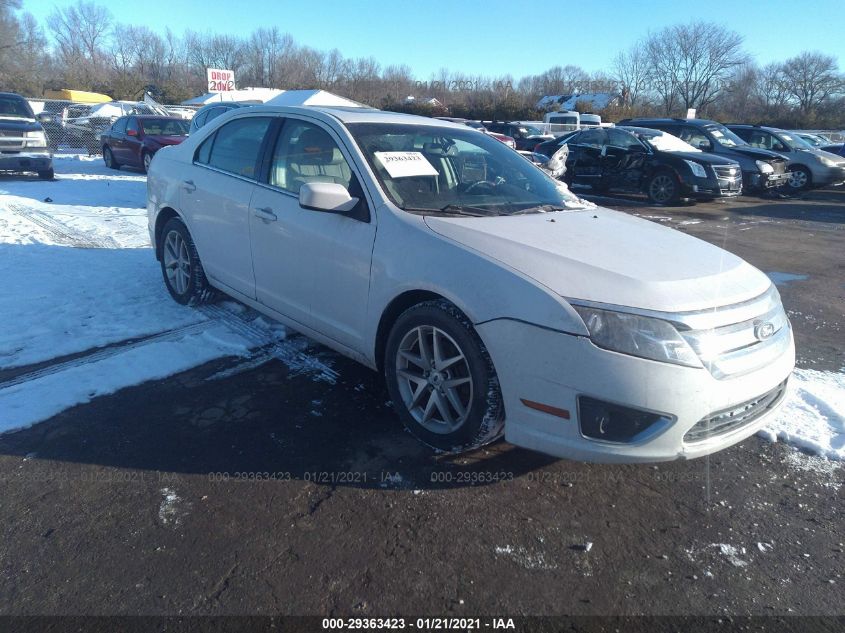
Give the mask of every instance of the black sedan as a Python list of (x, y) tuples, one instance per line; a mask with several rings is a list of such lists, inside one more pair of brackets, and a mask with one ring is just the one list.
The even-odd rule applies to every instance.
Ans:
[(731, 159), (703, 152), (667, 133), (652, 129), (625, 126), (612, 128), (595, 128), (572, 133), (538, 145), (534, 151), (550, 156), (564, 144), (570, 148), (564, 180), (571, 185), (589, 185), (596, 192), (615, 190), (645, 193), (654, 204), (671, 204), (683, 199), (708, 199), (738, 196), (742, 191), (742, 174), (739, 164)]

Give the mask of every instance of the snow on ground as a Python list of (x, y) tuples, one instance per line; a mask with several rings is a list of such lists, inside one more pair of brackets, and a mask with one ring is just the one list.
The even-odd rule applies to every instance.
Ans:
[(284, 327), (253, 315), (243, 306), (231, 301), (199, 310), (178, 305), (167, 294), (158, 264), (150, 248), (145, 211), (146, 177), (133, 172), (108, 170), (100, 159), (76, 156), (55, 157), (57, 180), (51, 183), (23, 176), (0, 176), (0, 277), (3, 281), (0, 311), (0, 432), (21, 428), (46, 419), (70, 407), (145, 381), (160, 379), (221, 357), (249, 358), (258, 349), (264, 362), (278, 357), (302, 371), (317, 372), (318, 377), (330, 374), (330, 368), (305, 354), (302, 339), (286, 347)]
[(845, 461), (845, 374), (807, 369), (796, 369), (790, 381), (788, 394), (782, 407), (759, 435), (771, 441), (781, 440), (812, 454), (835, 460)]

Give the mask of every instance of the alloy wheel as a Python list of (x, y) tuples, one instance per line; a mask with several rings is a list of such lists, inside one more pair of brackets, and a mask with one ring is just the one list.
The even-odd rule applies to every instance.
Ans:
[(649, 186), (649, 191), (652, 198), (655, 202), (661, 203), (665, 203), (671, 200), (674, 195), (676, 186), (672, 178), (665, 174), (659, 174), (653, 178)]
[(404, 405), (416, 421), (430, 432), (440, 434), (450, 433), (460, 428), (468, 418), (473, 398), (473, 382), (467, 357), (454, 339), (441, 329), (431, 326), (418, 326), (409, 331), (403, 338), (398, 347), (395, 360), (398, 386)]
[(791, 170), (789, 173), (789, 186), (794, 189), (802, 189), (807, 185), (808, 181), (808, 176), (806, 172), (801, 169), (796, 170)]
[(164, 266), (166, 271), (168, 282), (178, 295), (183, 295), (187, 291), (191, 277), (191, 262), (187, 244), (178, 231), (173, 230), (168, 233), (165, 241), (163, 250)]

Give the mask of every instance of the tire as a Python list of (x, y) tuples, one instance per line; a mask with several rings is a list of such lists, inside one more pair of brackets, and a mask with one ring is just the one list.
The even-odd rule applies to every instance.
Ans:
[(806, 190), (812, 185), (812, 176), (809, 170), (806, 167), (798, 165), (789, 169), (790, 178), (787, 184), (787, 190), (794, 192)]
[(108, 146), (104, 146), (102, 152), (103, 150), (103, 156), (104, 162), (107, 167), (111, 169), (120, 170), (120, 165), (115, 159), (112, 151)]
[(215, 293), (209, 284), (193, 240), (185, 224), (178, 218), (172, 218), (166, 224), (161, 234), (160, 259), (163, 278), (168, 291), (174, 300), (183, 305), (197, 305), (206, 303), (213, 299)]
[(646, 193), (650, 201), (654, 204), (664, 205), (676, 203), (679, 199), (680, 187), (676, 177), (671, 171), (661, 170), (653, 174), (648, 181), (646, 185)]
[[(502, 435), (504, 427), (504, 406), (497, 376), (490, 356), (469, 320), (452, 304), (444, 300), (432, 300), (413, 306), (400, 315), (390, 332), (386, 347), (384, 363), (386, 381), (394, 407), (407, 430), (423, 443), (439, 451), (457, 452), (474, 449), (494, 441)], [(441, 363), (452, 362), (438, 368), (434, 364), (438, 358)]]
[(46, 170), (38, 171), (38, 175), (40, 179), (45, 180), (53, 180), (55, 174), (53, 168), (51, 168)]
[(144, 173), (148, 173), (149, 167), (151, 163), (152, 157), (151, 153), (146, 152), (142, 152), (141, 159), (142, 169)]

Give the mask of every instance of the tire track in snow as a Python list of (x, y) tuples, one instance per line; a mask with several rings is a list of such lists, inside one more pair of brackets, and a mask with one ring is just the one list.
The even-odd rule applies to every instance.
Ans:
[(57, 220), (45, 212), (15, 204), (10, 204), (6, 207), (11, 211), (43, 229), (58, 244), (79, 248), (100, 248), (117, 249), (121, 246), (110, 236), (99, 237), (83, 231), (76, 230)]

